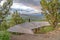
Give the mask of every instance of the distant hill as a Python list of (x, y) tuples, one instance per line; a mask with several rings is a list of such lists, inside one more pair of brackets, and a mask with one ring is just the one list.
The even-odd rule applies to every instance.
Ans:
[(27, 20), (30, 18), (32, 21), (38, 20), (36, 21), (41, 20), (45, 20), (45, 18), (43, 14), (37, 14), (39, 13), (35, 14), (20, 14), (21, 17)]
[[(31, 21), (34, 21), (45, 20), (45, 18), (43, 14), (20, 14), (20, 15), (23, 19), (27, 20), (31, 19)], [(8, 19), (12, 18), (11, 17), (11, 15), (6, 18)]]

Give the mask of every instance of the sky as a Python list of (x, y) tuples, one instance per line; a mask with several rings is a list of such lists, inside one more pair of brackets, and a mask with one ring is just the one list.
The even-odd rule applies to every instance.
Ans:
[(40, 8), (40, 0), (14, 0), (14, 3), (22, 3), (28, 6), (38, 9)]
[[(40, 13), (41, 11), (41, 9), (40, 0), (13, 0), (13, 6), (12, 4), (11, 8), (18, 9), (22, 9), (27, 11), (31, 11), (28, 13)], [(3, 1), (0, 0), (2, 2), (0, 3), (1, 5), (7, 0), (1, 0)]]

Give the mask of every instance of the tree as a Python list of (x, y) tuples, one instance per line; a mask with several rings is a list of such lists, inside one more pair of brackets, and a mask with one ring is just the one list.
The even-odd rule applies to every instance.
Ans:
[(59, 24), (60, 22), (60, 14), (59, 12), (58, 19)]
[(1, 9), (0, 7), (1, 11), (0, 9), (0, 18), (2, 21), (6, 19), (3, 19), (8, 16), (10, 8), (11, 7), (13, 2), (11, 1), (13, 0), (6, 0), (5, 4), (4, 2), (2, 6), (2, 8), (0, 5)]
[(12, 14), (12, 18), (10, 20), (10, 25), (12, 26), (23, 23), (25, 22), (20, 15), (21, 14), (17, 12), (19, 11), (16, 11)]
[(44, 15), (45, 15), (47, 20), (54, 28), (57, 27), (58, 21), (58, 15), (60, 10), (59, 9), (60, 5), (59, 7), (60, 1), (58, 0), (41, 0), (40, 3), (42, 7), (42, 11)]
[(13, 2), (11, 1), (13, 0), (6, 0), (6, 2), (4, 2), (2, 6), (0, 4), (0, 30), (6, 30), (9, 26), (7, 23), (6, 19), (5, 18), (9, 15), (10, 11), (10, 7), (11, 7)]

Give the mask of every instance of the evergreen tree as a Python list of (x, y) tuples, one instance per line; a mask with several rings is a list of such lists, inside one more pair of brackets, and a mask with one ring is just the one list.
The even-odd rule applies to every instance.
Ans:
[(40, 1), (42, 8), (42, 10), (44, 14), (45, 15), (47, 20), (54, 28), (57, 27), (58, 21), (58, 14), (60, 13), (59, 10), (60, 12), (59, 7), (60, 7), (59, 4), (60, 6), (60, 1), (58, 0), (42, 0)]

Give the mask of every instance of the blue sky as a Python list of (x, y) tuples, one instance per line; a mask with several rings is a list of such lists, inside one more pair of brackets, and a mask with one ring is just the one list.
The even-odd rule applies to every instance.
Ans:
[[(34, 1), (30, 0), (13, 0), (13, 6), (12, 4), (11, 8), (18, 9), (22, 9), (27, 11), (27, 10), (31, 12), (28, 13), (40, 13), (41, 11), (40, 3), (38, 2), (41, 0), (32, 0)], [(1, 0), (1, 6), (5, 1), (7, 0), (3, 0), (2, 2)], [(25, 13), (24, 11), (23, 13)], [(32, 10), (33, 11), (31, 11), (31, 10)], [(26, 11), (26, 13), (27, 13), (27, 12)]]

